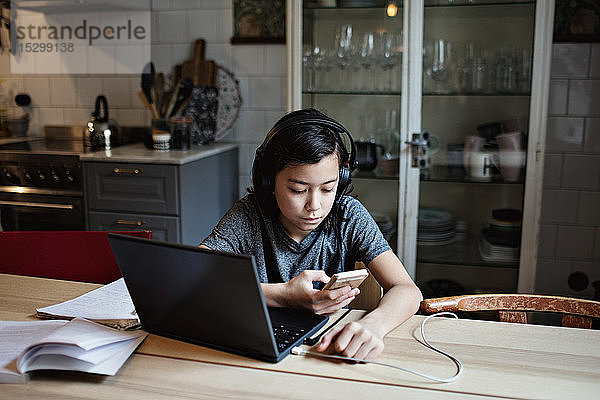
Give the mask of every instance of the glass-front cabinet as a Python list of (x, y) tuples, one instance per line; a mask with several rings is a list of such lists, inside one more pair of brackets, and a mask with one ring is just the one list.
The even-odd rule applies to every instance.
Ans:
[(506, 292), (530, 291), (534, 288), (543, 151), (547, 101), (553, 1), (432, 0), (428, 1), (352, 0), (288, 1), (288, 109), (314, 107), (341, 121), (352, 134), (356, 144), (358, 167), (353, 176), (354, 193), (369, 210), (392, 246), (427, 297), (482, 291)]

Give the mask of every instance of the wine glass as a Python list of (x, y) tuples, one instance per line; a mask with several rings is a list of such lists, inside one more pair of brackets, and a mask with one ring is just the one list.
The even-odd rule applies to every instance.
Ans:
[(365, 32), (362, 37), (360, 51), (359, 55), (360, 65), (364, 70), (362, 82), (361, 89), (365, 91), (368, 91), (374, 88), (374, 85), (372, 79), (373, 74), (370, 73), (371, 67), (376, 62), (375, 53), (375, 37), (374, 33), (370, 32)]
[(395, 86), (395, 74), (393, 70), (399, 63), (401, 59), (402, 44), (401, 39), (402, 36), (391, 32), (384, 31), (379, 33), (378, 38), (377, 64), (383, 71), (383, 82), (381, 86), (382, 90), (393, 90)]
[(426, 53), (424, 58), (426, 75), (433, 80), (434, 87), (433, 90), (437, 93), (443, 93), (448, 92), (447, 82), (449, 81), (451, 74), (451, 62), (452, 46), (449, 41), (442, 39), (437, 39), (426, 46), (425, 51)]
[(339, 70), (338, 90), (343, 90), (346, 88), (346, 84), (349, 80), (349, 72), (352, 61), (353, 52), (352, 43), (352, 34), (353, 32), (352, 25), (348, 24), (343, 24), (337, 29), (336, 33), (335, 50), (336, 48), (335, 59), (335, 63)]

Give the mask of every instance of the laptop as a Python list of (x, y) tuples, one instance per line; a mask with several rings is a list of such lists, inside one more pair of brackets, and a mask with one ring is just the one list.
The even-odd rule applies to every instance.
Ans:
[(301, 345), (306, 337), (311, 336), (324, 326), (329, 317), (304, 311), (272, 307), (267, 307), (262, 292), (253, 256), (222, 252), (196, 247), (109, 233), (108, 240), (133, 302), (143, 329), (151, 333), (275, 363), (286, 357), (294, 346)]

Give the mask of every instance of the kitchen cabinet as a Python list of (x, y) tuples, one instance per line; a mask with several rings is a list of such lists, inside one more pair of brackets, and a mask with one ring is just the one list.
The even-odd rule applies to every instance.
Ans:
[(395, 18), (387, 15), (386, 2), (374, 0), (342, 1), (327, 7), (316, 1), (289, 1), (287, 10), (288, 36), (288, 110), (313, 106), (341, 121), (352, 133), (355, 141), (377, 143), (377, 167), (371, 168), (368, 160), (353, 175), (354, 193), (370, 211), (409, 272), (427, 296), (483, 291), (533, 291), (535, 278), (542, 175), (554, 1), (493, 1), (443, 0), (394, 2), (399, 7)]
[(188, 151), (155, 152), (144, 148), (141, 144), (114, 149), (108, 154), (99, 152), (82, 156), (83, 163), (88, 230), (151, 230), (155, 239), (191, 245), (198, 245), (210, 232), (224, 213), (229, 209), (238, 198), (238, 148), (234, 145), (207, 145)]

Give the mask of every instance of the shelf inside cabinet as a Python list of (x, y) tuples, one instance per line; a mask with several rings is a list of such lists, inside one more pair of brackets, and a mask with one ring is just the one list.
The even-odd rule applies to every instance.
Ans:
[(522, 180), (512, 182), (506, 181), (499, 175), (494, 175), (491, 180), (476, 180), (468, 176), (463, 168), (454, 168), (450, 169), (445, 166), (434, 166), (420, 172), (420, 182), (439, 182), (458, 183), (481, 184), (498, 184), (521, 185), (525, 184)]
[(417, 262), (434, 264), (453, 265), (488, 266), (506, 268), (518, 268), (519, 262), (503, 262), (487, 261), (483, 260), (479, 251), (478, 238), (471, 238), (464, 241), (458, 241), (450, 244), (442, 245), (417, 245)]
[[(424, 5), (426, 8), (437, 7), (466, 7), (489, 6), (497, 6), (531, 4), (536, 3), (531, 0), (509, 0), (505, 1), (499, 0), (479, 0), (475, 1), (471, 0), (426, 0)], [(384, 2), (377, 2), (365, 3), (362, 5), (344, 5), (344, 1), (341, 1), (339, 6), (323, 6), (314, 1), (304, 1), (304, 10), (333, 10), (331, 9), (353, 10), (357, 9), (364, 10), (385, 10), (385, 6)], [(402, 3), (400, 1), (399, 8), (402, 8)]]
[(301, 94), (324, 95), (368, 95), (366, 96), (373, 95), (400, 96), (402, 92), (398, 91), (382, 91), (384, 90), (376, 91), (372, 91), (350, 90), (343, 91), (337, 90), (332, 90), (310, 89), (307, 90), (303, 90)]

